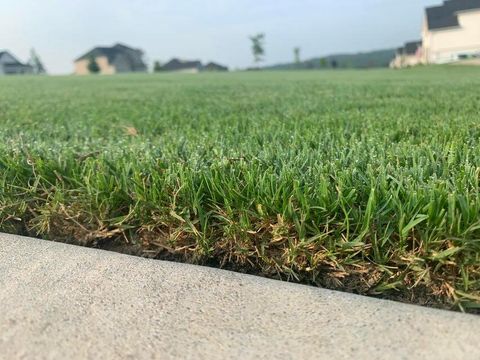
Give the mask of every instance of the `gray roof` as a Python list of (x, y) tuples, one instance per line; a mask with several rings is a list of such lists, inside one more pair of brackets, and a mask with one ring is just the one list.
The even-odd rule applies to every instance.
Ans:
[(422, 46), (422, 42), (420, 41), (414, 41), (412, 42), (408, 42), (406, 43), (404, 48), (407, 55), (413, 55), (417, 53), (418, 48)]
[(458, 19), (457, 13), (463, 11), (476, 10), (480, 10), (480, 0), (447, 0), (440, 6), (430, 7), (426, 9), (426, 13), (428, 28), (430, 30), (434, 30), (446, 28), (456, 27), (460, 26)]
[(224, 66), (214, 62), (208, 62), (204, 67), (205, 70), (210, 70), (223, 71), (227, 71), (229, 70), (227, 66)]
[(87, 59), (94, 57), (95, 58), (99, 56), (105, 56), (108, 58), (109, 62), (113, 62), (113, 61), (115, 57), (119, 52), (118, 50), (111, 47), (96, 47), (91, 50), (83, 55), (79, 57), (74, 61), (77, 61)]
[(419, 40), (417, 41), (406, 42), (404, 46), (397, 49), (397, 54), (402, 55), (414, 55), (416, 54), (418, 49), (422, 46), (422, 41)]
[(10, 65), (23, 66), (27, 67), (28, 65), (21, 62), (13, 55), (8, 51), (4, 50), (2, 51), (0, 51), (0, 61), (3, 56), (8, 54), (10, 57), (14, 59), (14, 61), (8, 63), (3, 65)]
[(201, 69), (202, 65), (200, 61), (196, 60), (191, 61), (174, 58), (161, 67), (163, 71), (172, 71), (190, 69)]

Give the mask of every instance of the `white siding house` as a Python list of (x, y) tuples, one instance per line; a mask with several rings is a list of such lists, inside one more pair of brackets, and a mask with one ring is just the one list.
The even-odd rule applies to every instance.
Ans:
[(420, 41), (407, 42), (403, 47), (397, 49), (395, 57), (390, 64), (390, 68), (401, 68), (412, 67), (421, 64), (422, 60), (423, 52), (422, 42)]
[(426, 9), (424, 24), (422, 32), (423, 52), (423, 63), (436, 64), (449, 63), (468, 60), (470, 61), (478, 59), (480, 63), (480, 0), (447, 0), (440, 6), (430, 7)]

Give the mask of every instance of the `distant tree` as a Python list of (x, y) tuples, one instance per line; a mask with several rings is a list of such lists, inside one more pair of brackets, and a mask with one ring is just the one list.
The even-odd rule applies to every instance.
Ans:
[(255, 64), (257, 64), (263, 60), (263, 56), (265, 55), (264, 42), (265, 44), (265, 35), (264, 33), (260, 33), (249, 37), (252, 43), (252, 51), (254, 59)]
[(333, 59), (332, 61), (331, 59), (331, 66), (334, 70), (335, 69), (338, 67), (338, 63), (337, 60)]
[(155, 61), (154, 64), (153, 71), (156, 72), (161, 72), (162, 70), (162, 66), (160, 62), (161, 61)]
[(301, 50), (299, 47), (295, 47), (294, 50), (294, 59), (296, 64), (300, 64), (301, 60), (300, 56)]
[(320, 67), (322, 68), (326, 68), (328, 66), (328, 62), (326, 58), (321, 58), (320, 61)]
[(96, 57), (91, 56), (89, 59), (89, 62), (87, 67), (90, 73), (94, 74), (98, 74), (100, 72), (100, 68), (95, 58)]
[(30, 52), (30, 58), (28, 62), (28, 63), (32, 68), (33, 73), (38, 75), (47, 73), (46, 72), (46, 70), (35, 50), (32, 48)]

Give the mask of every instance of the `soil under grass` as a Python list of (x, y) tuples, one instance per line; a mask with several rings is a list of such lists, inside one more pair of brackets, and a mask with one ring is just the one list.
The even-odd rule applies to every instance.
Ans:
[(402, 71), (279, 72), (187, 75), (141, 75), (106, 77), (16, 77), (0, 79), (0, 231), (40, 237), (157, 258), (197, 263), (364, 294), (393, 298), (420, 304), (474, 311), (480, 306), (480, 121), (480, 68), (435, 67)]

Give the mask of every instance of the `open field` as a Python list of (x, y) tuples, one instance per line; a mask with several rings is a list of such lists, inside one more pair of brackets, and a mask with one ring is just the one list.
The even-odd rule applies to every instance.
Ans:
[(36, 236), (150, 256), (218, 266), (359, 293), (391, 297), (410, 302), (471, 310), (480, 307), (480, 69), (465, 67), (442, 67), (397, 71), (290, 72), (96, 77), (24, 77), (0, 78), (0, 231)]

